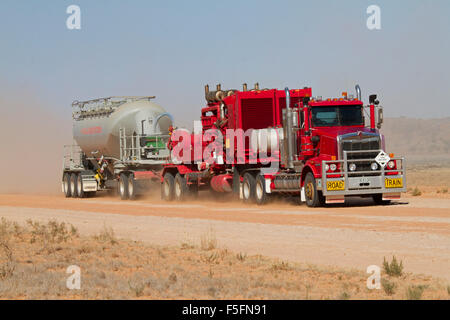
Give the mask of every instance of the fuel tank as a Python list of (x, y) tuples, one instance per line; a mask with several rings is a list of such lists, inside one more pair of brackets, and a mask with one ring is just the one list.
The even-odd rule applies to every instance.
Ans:
[(82, 102), (77, 101), (72, 104), (73, 110), (73, 138), (87, 156), (97, 154), (119, 159), (120, 154), (119, 129), (124, 128), (127, 136), (136, 135), (150, 136), (168, 133), (173, 121), (172, 116), (165, 111), (162, 107), (150, 100), (154, 97), (113, 97), (109, 98), (99, 99)]

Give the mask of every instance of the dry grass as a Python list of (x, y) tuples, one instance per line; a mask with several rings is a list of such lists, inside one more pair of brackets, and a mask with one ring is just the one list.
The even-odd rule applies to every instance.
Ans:
[(444, 198), (450, 198), (450, 195), (448, 191), (450, 187), (450, 167), (447, 165), (413, 165), (407, 167), (407, 176), (408, 194), (415, 196), (428, 196)]
[[(383, 274), (384, 284), (384, 290), (370, 290), (365, 287), (368, 274), (362, 271), (327, 268), (272, 259), (257, 255), (236, 254), (218, 246), (211, 233), (195, 243), (180, 247), (166, 247), (146, 245), (139, 242), (117, 239), (112, 229), (107, 228), (100, 234), (93, 237), (79, 237), (70, 225), (52, 222), (46, 224), (29, 222), (25, 227), (3, 220), (0, 224), (0, 240), (8, 245), (8, 249), (0, 251), (0, 264), (7, 272), (0, 279), (0, 298), (9, 299), (285, 299), (449, 299), (449, 284), (429, 277), (402, 273), (402, 277), (392, 277)], [(66, 289), (67, 268), (70, 264), (81, 267), (81, 290)]]

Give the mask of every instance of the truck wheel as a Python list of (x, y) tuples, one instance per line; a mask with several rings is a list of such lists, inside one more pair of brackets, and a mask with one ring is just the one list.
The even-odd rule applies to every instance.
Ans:
[(121, 173), (119, 178), (118, 185), (119, 193), (121, 200), (127, 200), (128, 198), (128, 178), (126, 174), (125, 173)]
[(240, 188), (241, 179), (240, 181), (240, 175), (238, 171), (235, 166), (233, 172), (232, 189), (232, 191), (233, 195), (237, 198), (239, 198)]
[(74, 198), (78, 197), (77, 188), (77, 175), (76, 173), (72, 173), (70, 177), (70, 184), (71, 196)]
[(133, 174), (130, 174), (128, 177), (128, 199), (133, 200), (137, 199), (136, 198), (137, 190), (137, 184)]
[(83, 192), (83, 188), (82, 177), (80, 173), (77, 177), (77, 185), (76, 183), (77, 189), (77, 194), (79, 198), (84, 198), (86, 195), (84, 191)]
[(266, 204), (269, 200), (270, 195), (266, 192), (264, 175), (258, 174), (256, 178), (255, 195), (256, 202), (258, 205), (262, 205)]
[(320, 206), (324, 204), (325, 200), (322, 194), (317, 190), (316, 181), (313, 174), (310, 172), (306, 175), (304, 184), (305, 192), (306, 203), (308, 207), (316, 207)]
[(66, 198), (71, 197), (70, 180), (70, 174), (66, 172), (63, 177), (63, 183), (64, 193)]
[(375, 204), (380, 205), (389, 205), (391, 202), (391, 200), (383, 200), (382, 198), (382, 194), (376, 194), (372, 196), (375, 203)]
[(250, 173), (245, 173), (243, 181), (243, 199), (244, 203), (251, 203), (255, 202), (255, 197), (256, 181), (254, 176)]
[(166, 201), (173, 201), (174, 197), (174, 178), (172, 174), (170, 173), (166, 173), (164, 176), (162, 186), (161, 184), (162, 189), (162, 193), (163, 197)]
[(178, 173), (177, 174), (175, 178), (174, 190), (175, 198), (178, 201), (183, 201), (187, 198), (189, 193), (189, 189), (185, 178)]

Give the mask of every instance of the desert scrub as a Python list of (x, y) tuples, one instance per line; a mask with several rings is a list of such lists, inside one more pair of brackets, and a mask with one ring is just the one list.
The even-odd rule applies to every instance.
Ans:
[(211, 228), (208, 232), (202, 235), (200, 241), (201, 249), (206, 251), (215, 249), (217, 246), (217, 240), (214, 232)]
[(382, 279), (381, 281), (382, 287), (384, 291), (387, 295), (393, 295), (395, 292), (396, 284), (385, 279)]
[(30, 220), (27, 220), (27, 224), (30, 228), (31, 237), (30, 242), (32, 243), (40, 241), (45, 244), (52, 243), (57, 243), (66, 242), (71, 239), (78, 236), (78, 230), (74, 226), (70, 224), (68, 225), (63, 222), (59, 223), (55, 220), (51, 220), (46, 224), (42, 224), (38, 222)]
[(109, 228), (105, 226), (104, 225), (103, 230), (97, 235), (93, 238), (99, 241), (113, 245), (117, 244), (118, 242), (115, 235), (114, 231), (110, 226)]
[(386, 274), (388, 274), (390, 276), (396, 277), (400, 277), (403, 273), (403, 264), (401, 260), (399, 264), (395, 256), (393, 256), (392, 260), (389, 264), (389, 260), (388, 262), (384, 256), (383, 264), (383, 268)]
[(418, 187), (415, 187), (412, 191), (412, 196), (418, 196), (422, 195), (422, 193)]
[(406, 293), (406, 298), (409, 300), (420, 300), (422, 297), (422, 295), (426, 287), (427, 286), (421, 285), (412, 285), (408, 287)]

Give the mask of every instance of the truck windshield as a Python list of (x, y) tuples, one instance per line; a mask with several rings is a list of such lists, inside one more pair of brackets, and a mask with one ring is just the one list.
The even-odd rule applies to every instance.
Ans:
[(312, 107), (312, 120), (313, 126), (317, 127), (334, 126), (355, 126), (364, 125), (364, 120), (362, 110), (362, 106), (359, 105), (355, 106), (328, 106)]

